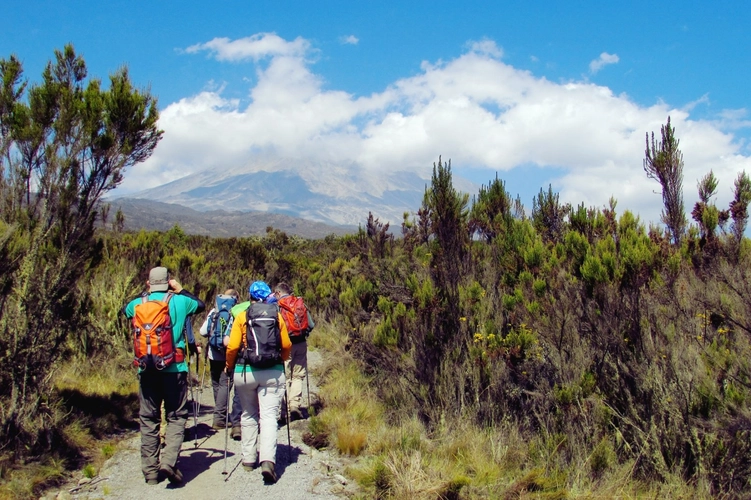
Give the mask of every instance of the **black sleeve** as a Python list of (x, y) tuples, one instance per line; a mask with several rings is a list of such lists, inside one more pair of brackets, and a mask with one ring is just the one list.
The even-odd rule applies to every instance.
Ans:
[(184, 289), (182, 289), (179, 294), (180, 295), (186, 296), (198, 302), (198, 305), (196, 311), (192, 314), (197, 314), (203, 312), (205, 309), (205, 303), (197, 297), (195, 296), (191, 293)]

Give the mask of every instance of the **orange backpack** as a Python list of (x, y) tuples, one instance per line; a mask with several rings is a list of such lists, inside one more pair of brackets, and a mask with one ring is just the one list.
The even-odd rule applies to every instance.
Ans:
[(174, 345), (172, 324), (169, 312), (169, 302), (172, 297), (172, 292), (167, 292), (162, 300), (149, 300), (148, 293), (142, 294), (142, 302), (135, 306), (132, 321), (134, 352), (134, 366), (139, 366), (142, 370), (149, 369), (162, 370), (173, 363), (184, 361), (184, 355), (181, 349), (175, 349)]

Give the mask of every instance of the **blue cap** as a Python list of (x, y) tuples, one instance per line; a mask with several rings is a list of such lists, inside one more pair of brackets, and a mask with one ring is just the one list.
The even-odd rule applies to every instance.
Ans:
[(265, 282), (261, 281), (256, 281), (251, 284), (249, 288), (249, 292), (252, 299), (257, 300), (263, 300), (271, 294), (271, 290), (269, 286)]
[(272, 294), (270, 294), (265, 300), (266, 303), (271, 303), (269, 304), (278, 303), (278, 300), (276, 296)]

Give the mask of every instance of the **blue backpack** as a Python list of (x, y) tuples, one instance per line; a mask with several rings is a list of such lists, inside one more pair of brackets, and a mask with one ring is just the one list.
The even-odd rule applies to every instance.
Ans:
[(230, 310), (237, 303), (237, 299), (230, 295), (219, 294), (216, 299), (215, 310), (210, 316), (208, 326), (209, 338), (208, 342), (211, 347), (224, 352), (225, 348), (223, 342), (223, 337), (229, 325), (230, 327), (232, 318)]

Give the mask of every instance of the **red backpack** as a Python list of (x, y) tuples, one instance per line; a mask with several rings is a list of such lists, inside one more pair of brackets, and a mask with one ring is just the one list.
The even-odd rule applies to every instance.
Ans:
[(134, 307), (134, 315), (132, 319), (132, 327), (134, 351), (134, 366), (139, 366), (142, 370), (149, 369), (162, 370), (175, 362), (180, 362), (184, 360), (183, 351), (174, 347), (172, 323), (169, 312), (169, 302), (172, 297), (172, 292), (167, 292), (162, 300), (149, 300), (148, 293), (142, 295), (142, 302)]
[(296, 297), (292, 295), (278, 299), (281, 313), (287, 327), (288, 331), (290, 337), (296, 337), (304, 335), (309, 329), (308, 315), (308, 311), (301, 297)]

